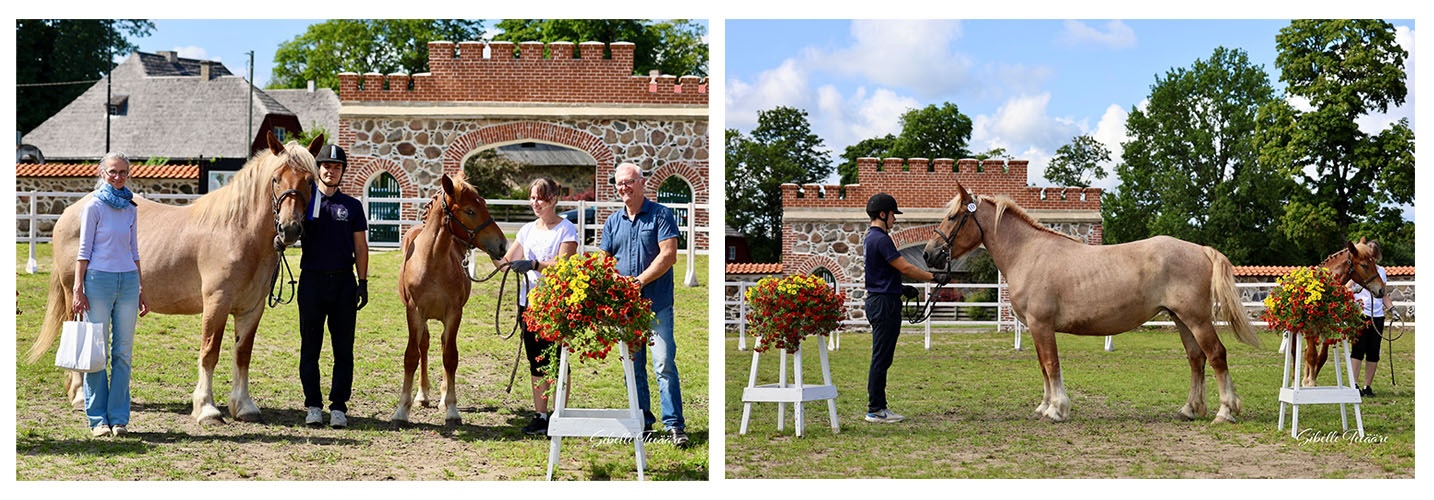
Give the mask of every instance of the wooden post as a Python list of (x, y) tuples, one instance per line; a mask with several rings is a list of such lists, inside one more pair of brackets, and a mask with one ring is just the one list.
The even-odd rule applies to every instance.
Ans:
[(775, 384), (757, 385), (756, 380), (760, 355), (754, 351), (752, 365), (749, 376), (749, 384), (743, 394), (744, 408), (740, 434), (746, 434), (749, 426), (752, 404), (756, 402), (778, 402), (778, 431), (784, 430), (785, 416), (785, 404), (790, 403), (795, 404), (796, 435), (801, 438), (804, 434), (804, 402), (826, 400), (828, 404), (830, 422), (834, 433), (840, 433), (835, 401), (837, 391), (831, 380), (829, 361), (826, 344), (818, 340), (823, 379), (823, 385), (805, 385), (802, 379), (802, 363), (803, 349), (799, 348), (794, 358), (795, 376), (794, 384), (786, 384), (786, 350), (782, 354), (782, 361), (779, 371), (779, 383)]
[(629, 407), (625, 409), (572, 409), (567, 407), (568, 365), (568, 352), (563, 348), (560, 360), (558, 381), (555, 388), (556, 402), (549, 424), (547, 433), (551, 440), (547, 474), (547, 479), (551, 480), (560, 455), (562, 437), (572, 437), (632, 439), (634, 444), (638, 480), (644, 480), (646, 463), (643, 434), (644, 420), (638, 404), (635, 386), (634, 368), (628, 347), (625, 342), (619, 342), (619, 351), (622, 362)]

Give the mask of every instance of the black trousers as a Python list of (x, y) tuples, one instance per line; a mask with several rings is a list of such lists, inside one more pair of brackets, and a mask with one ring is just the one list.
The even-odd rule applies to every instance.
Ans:
[(1365, 320), (1371, 320), (1356, 338), (1351, 349), (1351, 358), (1355, 360), (1362, 360), (1372, 363), (1377, 363), (1380, 359), (1381, 340), (1385, 325), (1385, 316), (1370, 317), (1365, 316)]
[(351, 271), (325, 272), (303, 271), (300, 277), (297, 294), (301, 341), (299, 369), (306, 407), (321, 407), (323, 399), (320, 384), (319, 356), (323, 345), (325, 324), (329, 330), (334, 358), (332, 378), (329, 395), (330, 410), (348, 411), (346, 404), (351, 397), (353, 374), (353, 352), (357, 306), (357, 283)]
[(887, 408), (886, 389), (888, 370), (892, 363), (900, 331), (901, 321), (901, 296), (897, 294), (869, 294), (865, 302), (867, 318), (872, 330), (872, 355), (868, 377), (868, 412), (876, 412)]

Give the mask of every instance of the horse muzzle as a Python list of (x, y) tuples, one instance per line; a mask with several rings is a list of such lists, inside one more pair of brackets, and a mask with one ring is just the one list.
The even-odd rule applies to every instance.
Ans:
[(290, 223), (288, 224), (280, 224), (274, 241), (276, 248), (282, 246), (284, 247), (291, 246), (298, 242), (303, 233), (303, 227), (302, 223)]
[(924, 254), (924, 259), (928, 269), (935, 269), (944, 268), (949, 260), (949, 256), (947, 250), (932, 251), (928, 250)]

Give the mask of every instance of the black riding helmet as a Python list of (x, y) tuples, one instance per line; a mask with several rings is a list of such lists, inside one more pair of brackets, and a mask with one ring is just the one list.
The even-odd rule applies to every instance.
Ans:
[(884, 193), (877, 193), (869, 198), (866, 211), (869, 216), (874, 219), (882, 212), (892, 212), (896, 214), (900, 214), (904, 213), (898, 209), (896, 200), (891, 195)]
[(315, 158), (317, 163), (332, 162), (341, 164), (347, 167), (346, 155), (344, 151), (338, 146), (334, 144), (325, 144)]

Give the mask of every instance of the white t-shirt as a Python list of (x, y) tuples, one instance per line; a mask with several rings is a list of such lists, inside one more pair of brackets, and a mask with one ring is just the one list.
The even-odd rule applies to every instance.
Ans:
[[(528, 223), (521, 227), (516, 237), (517, 242), (523, 249), (522, 259), (537, 261), (545, 261), (554, 259), (559, 253), (561, 245), (565, 242), (577, 242), (577, 233), (576, 228), (567, 218), (560, 218), (559, 224), (550, 229), (544, 229), (538, 225), (542, 222), (537, 220)], [(519, 303), (525, 307), (528, 303), (528, 295), (531, 287), (539, 284), (542, 278), (541, 273), (531, 270), (528, 274), (528, 283), (520, 285), (520, 296)]]
[[(1385, 313), (1382, 299), (1374, 299), (1369, 291), (1362, 286), (1356, 283), (1354, 288), (1355, 292), (1355, 298), (1359, 300), (1362, 304), (1361, 309), (1362, 314), (1372, 317), (1384, 317)], [(1385, 267), (1381, 266), (1375, 266), (1380, 277), (1387, 283), (1388, 279)]]

